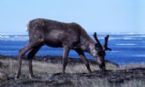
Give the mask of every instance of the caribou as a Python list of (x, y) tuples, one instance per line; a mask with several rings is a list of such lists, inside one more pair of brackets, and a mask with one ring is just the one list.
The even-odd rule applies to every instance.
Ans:
[(31, 78), (34, 76), (33, 73), (32, 64), (32, 60), (35, 55), (42, 46), (45, 45), (52, 47), (60, 47), (64, 48), (63, 56), (62, 73), (65, 73), (65, 71), (68, 61), (68, 56), (71, 49), (77, 52), (80, 57), (80, 58), (84, 63), (86, 67), (89, 72), (92, 72), (90, 68), (89, 62), (87, 58), (85, 56), (84, 52), (88, 52), (89, 53), (95, 58), (100, 70), (104, 71), (106, 70), (105, 65), (105, 51), (108, 50), (112, 50), (106, 45), (108, 45), (108, 41), (109, 35), (106, 36), (105, 39), (104, 45), (101, 45), (100, 41), (98, 40), (97, 35), (95, 32), (94, 35), (95, 40), (91, 38), (83, 28), (83, 27), (78, 24), (73, 22), (71, 23), (66, 23), (58, 21), (47, 19), (41, 18), (37, 18), (30, 21), (29, 22), (27, 26), (28, 33), (29, 37), (29, 41), (27, 45), (24, 48), (20, 49), (18, 56), (18, 69), (16, 77), (17, 79), (21, 75), (21, 71), (22, 59), (26, 54), (27, 52), (27, 56), (29, 60), (29, 74)]

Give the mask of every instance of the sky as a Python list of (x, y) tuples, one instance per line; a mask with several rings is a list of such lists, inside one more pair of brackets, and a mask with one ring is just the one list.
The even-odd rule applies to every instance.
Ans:
[(27, 34), (26, 27), (26, 26), (30, 20), (37, 18), (43, 18), (60, 21), (63, 22), (75, 22), (79, 24), (89, 33), (97, 32), (100, 33), (145, 33), (145, 0), (1, 0), (0, 3), (0, 33), (9, 34)]

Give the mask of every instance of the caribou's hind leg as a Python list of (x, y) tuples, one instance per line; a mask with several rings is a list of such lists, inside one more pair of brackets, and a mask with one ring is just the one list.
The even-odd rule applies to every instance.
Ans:
[(38, 42), (29, 43), (26, 47), (22, 48), (19, 52), (18, 59), (18, 69), (17, 73), (16, 78), (20, 78), (19, 77), (21, 74), (21, 68), (22, 62), (22, 58), (28, 51), (32, 50), (33, 47), (38, 47), (36, 46), (40, 45), (41, 41), (36, 41)]
[(80, 58), (84, 63), (86, 66), (87, 70), (91, 73), (92, 72), (90, 68), (89, 62), (85, 56), (84, 52), (82, 50), (76, 49), (75, 51), (79, 54)]
[(38, 45), (40, 46), (35, 47), (29, 52), (27, 56), (28, 56), (29, 62), (29, 77), (32, 78), (34, 77), (32, 64), (32, 60), (35, 55), (41, 47), (43, 45)]
[(16, 78), (20, 78), (19, 77), (21, 74), (21, 68), (22, 62), (22, 58), (30, 49), (31, 51), (31, 47), (28, 45), (27, 47), (20, 49), (18, 57), (18, 69), (17, 73)]

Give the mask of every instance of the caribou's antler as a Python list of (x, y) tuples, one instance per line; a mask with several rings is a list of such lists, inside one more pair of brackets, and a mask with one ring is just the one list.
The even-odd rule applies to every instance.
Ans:
[(101, 43), (100, 42), (97, 37), (97, 33), (95, 32), (93, 36), (94, 36), (95, 39), (98, 44), (98, 45), (102, 47)]
[(108, 34), (105, 38), (104, 45), (104, 49), (110, 51), (111, 51), (111, 48), (108, 48), (108, 42), (109, 36)]
[(96, 41), (100, 47), (104, 47), (102, 48), (107, 51), (107, 50), (110, 51), (111, 51), (111, 48), (108, 48), (108, 45), (109, 35), (106, 36), (104, 42), (104, 46), (102, 46), (98, 38), (97, 37), (97, 33), (95, 31), (94, 35), (93, 35)]

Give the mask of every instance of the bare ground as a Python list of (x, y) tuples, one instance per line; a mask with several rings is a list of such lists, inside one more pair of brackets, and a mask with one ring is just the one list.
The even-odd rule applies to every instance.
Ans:
[(66, 69), (66, 74), (59, 73), (62, 71), (61, 58), (62, 57), (52, 57), (36, 58), (33, 62), (33, 68), (36, 78), (32, 79), (29, 78), (28, 64), (28, 60), (25, 59), (23, 62), (22, 69), (22, 74), (20, 78), (18, 79), (14, 79), (17, 69), (17, 61), (15, 57), (10, 57), (0, 56), (0, 87), (41, 87), (39, 86), (48, 87), (145, 87), (145, 64), (136, 64), (122, 65), (118, 67), (115, 66), (109, 63), (106, 63), (107, 71), (103, 73), (101, 72), (95, 62), (91, 61), (90, 62), (92, 71), (94, 71), (92, 73), (88, 73), (88, 72), (84, 64), (79, 60), (71, 59), (70, 58), (69, 63)]

